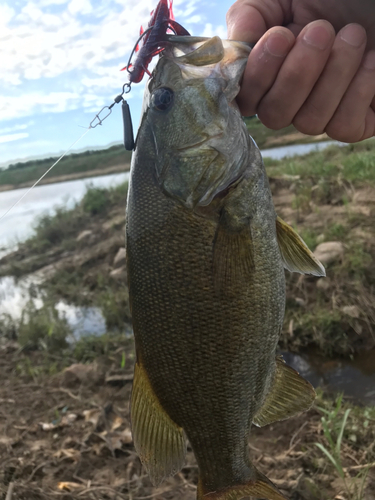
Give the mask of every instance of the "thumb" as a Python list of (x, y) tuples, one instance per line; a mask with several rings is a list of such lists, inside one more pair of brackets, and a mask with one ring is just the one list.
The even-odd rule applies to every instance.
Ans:
[(269, 28), (280, 25), (285, 25), (284, 13), (278, 0), (237, 0), (229, 9), (226, 17), (228, 33), (228, 39), (242, 41), (252, 43), (256, 43)]

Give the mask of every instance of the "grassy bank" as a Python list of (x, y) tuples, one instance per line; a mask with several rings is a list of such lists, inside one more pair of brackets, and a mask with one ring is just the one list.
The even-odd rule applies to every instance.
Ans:
[[(83, 177), (85, 173), (90, 172), (90, 174), (95, 175), (95, 171), (102, 171), (117, 166), (119, 172), (123, 171), (129, 168), (131, 157), (131, 153), (125, 150), (122, 145), (117, 145), (101, 150), (91, 150), (80, 153), (70, 154), (64, 157), (51, 172), (46, 180), (50, 180), (59, 177), (64, 178), (71, 175), (75, 176), (80, 172)], [(51, 157), (40, 160), (33, 160), (9, 165), (6, 169), (0, 171), (0, 187), (7, 185), (16, 187), (22, 184), (30, 184), (40, 178), (45, 172), (59, 157)]]

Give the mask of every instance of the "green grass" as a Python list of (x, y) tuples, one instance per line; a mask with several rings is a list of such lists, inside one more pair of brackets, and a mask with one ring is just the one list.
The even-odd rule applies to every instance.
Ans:
[(306, 155), (298, 157), (287, 158), (280, 160), (267, 159), (266, 164), (268, 174), (271, 176), (297, 176), (302, 180), (311, 179), (315, 183), (323, 180), (333, 180), (342, 179), (355, 183), (367, 181), (365, 182), (375, 183), (375, 139), (370, 139), (362, 143), (354, 144), (344, 147), (335, 146), (333, 145), (320, 152), (312, 152)]
[[(342, 395), (338, 395), (335, 400), (331, 403), (320, 394), (315, 408), (321, 413), (321, 423), (323, 431), (323, 437), (322, 442), (315, 443), (332, 469), (339, 478), (348, 500), (363, 500), (368, 472), (374, 458), (373, 453), (364, 453), (363, 459), (365, 461), (357, 471), (355, 467), (350, 474), (350, 468), (344, 467), (345, 458), (344, 445), (346, 449), (360, 446), (371, 440), (372, 442), (375, 436), (372, 430), (375, 419), (375, 408), (365, 408), (353, 407), (349, 408), (347, 403), (344, 403)], [(366, 460), (369, 464), (366, 467)]]
[[(122, 145), (116, 145), (103, 150), (93, 151), (86, 151), (81, 153), (71, 154), (66, 156), (57, 164), (49, 175), (49, 178), (82, 172), (83, 173), (88, 171), (106, 168), (117, 165), (123, 165), (125, 171), (125, 166), (130, 165), (131, 153), (125, 150)], [(9, 165), (6, 169), (0, 171), (0, 185), (5, 185), (7, 184), (16, 185), (37, 180), (59, 157), (51, 157), (43, 160), (33, 160)]]
[(68, 339), (72, 332), (65, 318), (61, 318), (53, 304), (45, 303), (42, 308), (37, 308), (31, 300), (23, 313), (17, 328), (17, 339), (23, 349), (44, 349), (52, 352), (56, 352), (60, 351), (68, 346)]
[(61, 244), (64, 241), (69, 241), (70, 238), (76, 237), (79, 232), (85, 229), (90, 222), (93, 215), (105, 215), (109, 210), (121, 202), (125, 206), (128, 187), (127, 181), (113, 188), (105, 189), (97, 188), (89, 186), (82, 200), (73, 209), (67, 209), (63, 207), (58, 207), (54, 213), (41, 216), (37, 220), (34, 227), (35, 234), (23, 243), (21, 247), (40, 251), (44, 251), (51, 247)]

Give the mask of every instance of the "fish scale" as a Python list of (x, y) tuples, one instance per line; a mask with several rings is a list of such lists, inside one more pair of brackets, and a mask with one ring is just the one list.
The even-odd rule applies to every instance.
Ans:
[[(222, 42), (218, 39), (210, 39), (206, 53), (200, 44), (198, 57), (189, 49), (183, 61), (192, 53), (195, 62), (204, 57), (205, 65), (212, 60), (208, 85), (201, 85), (205, 77), (187, 79), (178, 73), (178, 60), (171, 47), (165, 49), (146, 90), (143, 115), (132, 160), (126, 219), (126, 238), (129, 291), (137, 356), (133, 388), (131, 418), (135, 446), (155, 485), (182, 467), (185, 453), (185, 434), (189, 440), (199, 466), (198, 498), (233, 500), (249, 494), (279, 500), (284, 496), (251, 464), (247, 442), (252, 422), (262, 425), (293, 415), (309, 407), (314, 399), (313, 388), (275, 355), (284, 314), (285, 298), (284, 266), (295, 267), (301, 272), (322, 273), (322, 268), (293, 230), (276, 216), (265, 170), (257, 146), (248, 139), (246, 128), (232, 100), (244, 67), (244, 56), (249, 50), (236, 42), (229, 42), (229, 48), (239, 55), (231, 63), (238, 66), (236, 80), (215, 73), (229, 71)], [(158, 89), (173, 93), (171, 109), (158, 108)], [(187, 146), (181, 123), (192, 128), (187, 135), (195, 140)], [(234, 136), (222, 139), (218, 133), (219, 128)], [(186, 167), (190, 157), (194, 159), (194, 167)], [(225, 108), (223, 98), (226, 94), (230, 100)]]

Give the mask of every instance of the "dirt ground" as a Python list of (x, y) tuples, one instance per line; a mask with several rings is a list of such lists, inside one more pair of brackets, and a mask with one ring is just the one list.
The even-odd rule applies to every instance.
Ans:
[[(195, 498), (198, 471), (192, 451), (188, 449), (186, 464), (182, 471), (156, 488), (152, 486), (133, 448), (130, 428), (129, 409), (134, 353), (132, 340), (125, 341), (126, 368), (120, 369), (124, 346), (113, 346), (108, 354), (99, 356), (94, 363), (84, 364), (74, 363), (63, 369), (67, 361), (55, 356), (47, 360), (41, 351), (23, 352), (15, 341), (2, 343), (0, 350), (0, 462), (0, 498), (8, 500), (45, 500), (49, 499), (114, 500), (178, 499), (191, 500)], [(336, 499), (347, 500), (341, 482), (314, 443), (324, 442), (320, 412), (315, 408), (302, 415), (261, 429), (254, 427), (249, 445), (253, 462), (264, 473), (292, 500)], [(353, 477), (374, 455), (374, 442), (366, 442), (350, 448), (345, 445), (343, 452), (346, 476)], [(375, 466), (367, 475), (364, 500), (375, 500)], [(51, 367), (53, 363), (57, 374), (44, 373), (33, 368), (46, 366)]]

